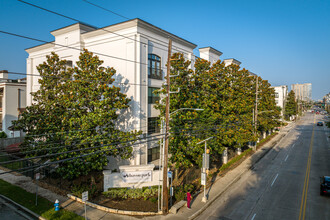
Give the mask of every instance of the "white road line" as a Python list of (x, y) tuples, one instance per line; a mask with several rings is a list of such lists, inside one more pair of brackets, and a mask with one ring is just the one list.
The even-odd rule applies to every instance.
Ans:
[(256, 215), (256, 212), (251, 219), (251, 220), (255, 220), (254, 219)]
[(287, 155), (284, 161), (287, 161), (289, 155)]
[(272, 183), (271, 186), (273, 186), (273, 185), (276, 180), (278, 176), (278, 174), (277, 174)]
[(292, 149), (295, 145), (294, 143), (292, 146)]

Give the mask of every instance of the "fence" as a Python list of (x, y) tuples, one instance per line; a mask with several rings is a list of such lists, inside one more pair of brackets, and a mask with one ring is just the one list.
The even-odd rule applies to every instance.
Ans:
[(34, 177), (34, 170), (32, 169), (28, 169), (28, 167), (32, 167), (36, 165), (36, 164), (31, 161), (27, 160), (23, 161), (14, 161), (22, 158), (20, 158), (20, 157), (2, 152), (0, 154), (0, 161), (3, 162), (8, 161), (12, 161), (12, 162), (5, 164), (0, 165), (11, 170), (17, 170), (21, 168), (27, 168), (27, 171), (18, 171), (16, 172), (20, 173), (25, 176), (30, 177), (33, 179)]
[(4, 149), (7, 146), (18, 143), (23, 142), (24, 138), (25, 137), (18, 137), (14, 138), (4, 138), (0, 139), (0, 149)]

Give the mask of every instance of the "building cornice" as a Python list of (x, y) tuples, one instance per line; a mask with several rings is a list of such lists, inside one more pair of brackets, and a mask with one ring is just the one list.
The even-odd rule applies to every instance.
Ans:
[(57, 36), (63, 34), (77, 30), (81, 30), (89, 32), (90, 31), (96, 30), (97, 28), (93, 26), (82, 23), (77, 23), (64, 27), (54, 30), (50, 32), (53, 36)]
[(216, 55), (221, 56), (223, 53), (222, 52), (217, 50), (212, 47), (203, 47), (198, 49), (200, 50), (198, 51), (203, 52), (210, 52)]
[(241, 62), (233, 58), (227, 58), (229, 59), (224, 59), (225, 64), (226, 62), (230, 63), (229, 62), (232, 64), (235, 64), (239, 66), (241, 63)]
[(39, 45), (25, 49), (25, 50), (27, 53), (31, 53), (39, 51), (45, 49), (53, 48), (55, 44), (55, 41), (51, 41), (53, 42), (50, 42)]
[(197, 45), (190, 42), (186, 40), (168, 32), (149, 23), (142, 20), (138, 18), (119, 23), (104, 27), (101, 29), (99, 29), (85, 33), (81, 34), (85, 39), (91, 37), (107, 34), (107, 31), (112, 32), (114, 32), (126, 29), (135, 27), (139, 28), (143, 28), (150, 31), (154, 33), (162, 36), (166, 38), (170, 38), (175, 42), (182, 44), (193, 49), (196, 48)]

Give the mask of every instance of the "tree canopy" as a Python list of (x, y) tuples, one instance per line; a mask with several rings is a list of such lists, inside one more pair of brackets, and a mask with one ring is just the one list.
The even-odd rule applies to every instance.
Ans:
[(47, 61), (37, 67), (41, 77), (39, 78), (40, 89), (33, 94), (33, 104), (27, 107), (25, 111), (14, 125), (27, 133), (26, 137), (22, 146), (28, 157), (32, 157), (40, 155), (48, 155), (41, 160), (57, 161), (65, 159), (77, 158), (60, 163), (56, 170), (65, 178), (74, 178), (88, 173), (93, 170), (101, 170), (108, 163), (107, 156), (119, 156), (123, 158), (130, 158), (132, 149), (131, 145), (140, 133), (137, 131), (125, 132), (118, 129), (118, 120), (119, 110), (124, 110), (128, 108), (130, 99), (120, 91), (120, 87), (113, 86), (115, 69), (102, 66), (103, 61), (86, 50), (80, 54), (79, 60), (73, 68), (66, 66), (66, 60), (60, 60), (58, 55), (54, 53), (47, 57)]
[(285, 115), (286, 119), (288, 119), (292, 116), (297, 114), (297, 103), (295, 99), (295, 94), (293, 90), (291, 90), (288, 95), (286, 102), (285, 109)]
[[(226, 66), (224, 62), (218, 61), (213, 64), (203, 59), (197, 58), (192, 71), (191, 61), (185, 60), (183, 54), (179, 53), (172, 54), (171, 69), (171, 91), (177, 91), (180, 87), (180, 92), (170, 94), (170, 112), (185, 108), (186, 110), (178, 111), (170, 116), (170, 135), (169, 151), (171, 155), (170, 160), (178, 167), (188, 167), (192, 165), (202, 165), (202, 155), (204, 152), (204, 145), (197, 145), (197, 143), (209, 137), (214, 137), (208, 141), (208, 147), (214, 158), (222, 154), (225, 148), (230, 148), (234, 149), (239, 148), (247, 144), (247, 142), (256, 140), (256, 136), (254, 136), (252, 118), (255, 105), (255, 92), (256, 78), (250, 75), (249, 71), (236, 65)], [(276, 121), (279, 117), (280, 112), (276, 110), (274, 92), (269, 83), (260, 79), (260, 88), (261, 94), (258, 101), (261, 109), (269, 112), (262, 117), (258, 124), (258, 130), (270, 129), (277, 125)], [(164, 117), (165, 107), (163, 104), (158, 104), (157, 108), (161, 110), (161, 116)], [(165, 103), (166, 86), (159, 91), (164, 99), (161, 103)], [(192, 109), (203, 109), (203, 111), (195, 111)]]

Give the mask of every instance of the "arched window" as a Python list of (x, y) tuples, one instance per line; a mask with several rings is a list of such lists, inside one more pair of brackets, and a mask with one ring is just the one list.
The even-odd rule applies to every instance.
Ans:
[(161, 60), (162, 59), (158, 56), (154, 54), (149, 54), (148, 57), (148, 77), (150, 78), (163, 80), (162, 79)]

